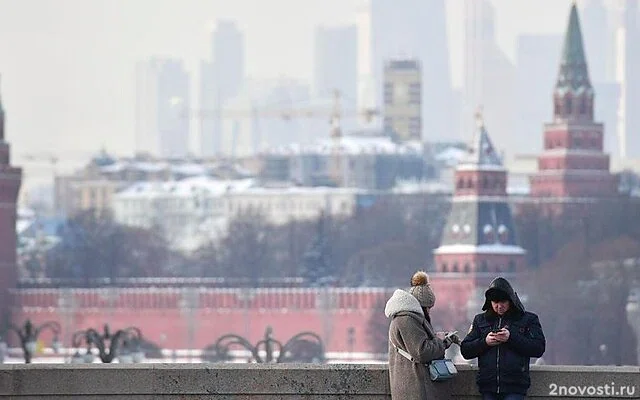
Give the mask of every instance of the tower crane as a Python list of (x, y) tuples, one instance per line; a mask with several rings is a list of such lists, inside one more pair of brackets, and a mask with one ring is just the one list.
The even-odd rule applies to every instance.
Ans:
[(262, 109), (223, 109), (196, 115), (196, 118), (208, 117), (226, 119), (239, 119), (252, 117), (265, 118), (276, 118), (288, 121), (293, 119), (316, 118), (327, 118), (332, 127), (331, 136), (341, 135), (341, 131), (334, 128), (339, 127), (341, 118), (346, 116), (353, 117), (362, 117), (369, 123), (375, 116), (379, 115), (379, 111), (374, 108), (367, 108), (360, 110), (343, 110), (341, 106), (341, 92), (338, 90), (334, 90), (332, 107), (269, 107)]
[(235, 120), (233, 126), (234, 134), (232, 155), (235, 156), (235, 145), (238, 133), (238, 119), (274, 118), (289, 121), (296, 119), (326, 119), (330, 125), (329, 136), (332, 140), (332, 158), (330, 176), (340, 185), (342, 165), (340, 143), (343, 136), (342, 125), (342, 119), (346, 117), (362, 118), (368, 123), (381, 113), (375, 108), (354, 109), (344, 110), (341, 103), (342, 97), (340, 90), (334, 90), (330, 107), (323, 106), (299, 107), (267, 107), (263, 109), (223, 109), (212, 112), (197, 115), (198, 118), (207, 117)]
[(316, 119), (318, 118), (327, 119), (330, 126), (330, 138), (339, 138), (342, 136), (341, 121), (343, 117), (362, 117), (367, 123), (380, 114), (378, 110), (374, 108), (343, 110), (341, 103), (341, 92), (338, 90), (334, 90), (333, 95), (332, 107), (268, 107), (261, 109), (222, 109), (211, 111), (197, 113), (189, 117), (202, 118), (215, 118), (236, 120), (250, 118), (254, 119), (261, 118), (273, 118), (288, 121), (296, 119)]

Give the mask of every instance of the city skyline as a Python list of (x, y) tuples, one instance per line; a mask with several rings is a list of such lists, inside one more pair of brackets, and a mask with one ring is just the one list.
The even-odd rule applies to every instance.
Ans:
[[(142, 0), (134, 4), (102, 1), (82, 2), (71, 0), (61, 5), (52, 1), (36, 3), (46, 18), (31, 14), (35, 1), (26, 1), (17, 6), (4, 0), (0, 4), (7, 11), (0, 16), (0, 68), (3, 102), (7, 111), (7, 136), (14, 148), (16, 163), (27, 153), (54, 152), (70, 160), (102, 147), (119, 154), (132, 154), (134, 147), (135, 62), (156, 56), (184, 59), (187, 71), (194, 76), (191, 85), (192, 99), (198, 94), (196, 88), (200, 81), (198, 65), (209, 54), (212, 22), (218, 19), (235, 19), (246, 36), (247, 77), (275, 78), (283, 76), (311, 81), (313, 72), (313, 34), (318, 26), (352, 25), (358, 4), (356, 0), (323, 2), (309, 0), (304, 7), (287, 0), (274, 0), (267, 6), (260, 2), (240, 1), (232, 5), (217, 1), (191, 1), (187, 4), (168, 1), (154, 2), (153, 18), (148, 15), (152, 3)], [(559, 33), (563, 30), (569, 1), (545, 0), (545, 13), (528, 2), (495, 0), (497, 42), (513, 62), (517, 36), (526, 33)], [(462, 80), (462, 0), (446, 1), (452, 85), (459, 87)], [(197, 139), (192, 137), (189, 144), (190, 149), (198, 148)], [(297, 19), (285, 18), (283, 10), (289, 15), (296, 15)], [(550, 94), (554, 82), (548, 82)], [(548, 61), (556, 66), (557, 59)]]

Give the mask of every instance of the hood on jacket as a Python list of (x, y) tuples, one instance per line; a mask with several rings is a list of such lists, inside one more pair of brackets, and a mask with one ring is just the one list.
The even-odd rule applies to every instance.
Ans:
[(504, 293), (511, 301), (511, 302), (520, 313), (524, 313), (525, 309), (517, 294), (511, 285), (506, 279), (501, 277), (496, 277), (490, 284), (488, 288), (485, 293), (485, 302), (482, 308), (483, 311), (492, 310), (490, 296), (493, 292), (498, 291)]
[(385, 317), (391, 318), (401, 312), (411, 312), (424, 315), (423, 311), (418, 300), (412, 295), (405, 290), (397, 289), (386, 303), (385, 308)]

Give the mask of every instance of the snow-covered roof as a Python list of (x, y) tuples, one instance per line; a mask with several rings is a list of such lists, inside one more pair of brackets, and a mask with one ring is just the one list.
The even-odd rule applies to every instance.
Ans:
[(100, 171), (104, 173), (113, 173), (122, 171), (127, 169), (148, 172), (158, 172), (166, 170), (170, 170), (174, 172), (189, 175), (203, 175), (207, 173), (207, 167), (201, 164), (193, 163), (171, 164), (164, 161), (133, 161), (124, 160), (113, 163), (113, 164), (100, 167)]
[(452, 166), (456, 165), (468, 155), (468, 151), (458, 148), (460, 147), (451, 146), (438, 153), (435, 157), (436, 161), (441, 162), (448, 166)]
[(127, 163), (121, 162), (116, 162), (110, 165), (100, 167), (99, 170), (103, 173), (114, 173), (122, 171), (126, 169), (127, 167)]
[(186, 164), (171, 165), (170, 169), (175, 173), (185, 175), (196, 176), (201, 175), (205, 175), (209, 172), (207, 167), (201, 164), (191, 163), (184, 163)]
[(329, 194), (361, 194), (368, 193), (368, 190), (349, 187), (327, 187), (323, 186), (313, 187), (298, 186), (276, 187), (264, 187), (254, 186), (243, 190), (236, 190), (235, 193), (247, 194), (252, 196), (257, 195), (290, 194), (320, 194), (324, 193)]
[(422, 150), (422, 142), (401, 144), (393, 142), (390, 137), (382, 136), (343, 136), (339, 138), (329, 138), (318, 140), (316, 143), (308, 145), (302, 145), (295, 143), (283, 146), (274, 147), (266, 150), (266, 154), (320, 154), (324, 155), (336, 153), (353, 155), (364, 154), (421, 154)]
[(35, 220), (31, 219), (17, 219), (16, 224), (16, 232), (19, 236), (20, 235), (26, 231), (31, 227)]
[(246, 189), (254, 185), (255, 181), (252, 179), (228, 180), (220, 180), (204, 176), (197, 176), (178, 181), (158, 182), (150, 182), (148, 181), (135, 183), (115, 195), (119, 198), (130, 198), (156, 196), (160, 196), (168, 194), (181, 197), (190, 197), (197, 193), (205, 193), (213, 195), (220, 195), (226, 192), (231, 191)]
[(442, 182), (435, 181), (423, 182), (401, 181), (396, 183), (396, 186), (392, 190), (393, 193), (400, 194), (430, 193), (451, 193), (452, 191), (451, 184), (446, 184)]
[(109, 165), (103, 166), (99, 168), (101, 172), (106, 173), (111, 173), (118, 172), (129, 169), (147, 172), (157, 172), (162, 171), (168, 168), (170, 166), (165, 162), (139, 161), (119, 161)]
[(496, 243), (496, 244), (471, 245), (465, 244), (457, 244), (441, 246), (433, 251), (436, 254), (496, 254), (517, 255), (527, 253), (524, 249), (519, 246), (501, 244)]
[(19, 207), (17, 210), (17, 218), (20, 219), (26, 219), (33, 218), (37, 215), (36, 214), (34, 210), (26, 207)]

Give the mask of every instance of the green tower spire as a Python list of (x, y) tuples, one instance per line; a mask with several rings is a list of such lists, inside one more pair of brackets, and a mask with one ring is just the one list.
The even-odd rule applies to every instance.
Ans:
[(561, 58), (560, 69), (556, 86), (557, 89), (571, 90), (590, 89), (592, 88), (589, 77), (587, 61), (585, 52), (581, 27), (576, 3), (574, 1), (571, 7)]

